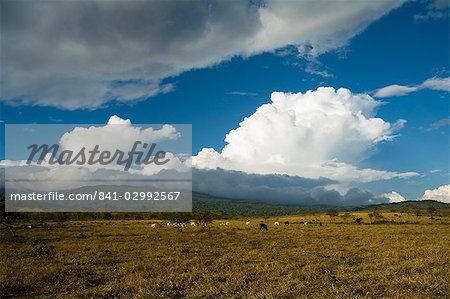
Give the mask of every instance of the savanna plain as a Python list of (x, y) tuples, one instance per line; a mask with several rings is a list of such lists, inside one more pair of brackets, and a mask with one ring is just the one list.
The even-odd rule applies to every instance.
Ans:
[[(358, 212), (347, 216), (308, 215), (268, 218), (255, 217), (215, 220), (205, 229), (198, 225), (179, 230), (161, 220), (102, 220), (53, 222), (47, 221), (16, 222), (16, 237), (11, 237), (5, 229), (0, 230), (0, 298), (7, 298), (388, 298), (449, 298), (450, 290), (449, 261), (450, 218), (386, 213), (382, 222), (373, 224), (366, 213)], [(261, 231), (258, 226), (262, 221), (268, 225), (269, 231)], [(361, 223), (356, 223), (356, 218), (362, 218)]]

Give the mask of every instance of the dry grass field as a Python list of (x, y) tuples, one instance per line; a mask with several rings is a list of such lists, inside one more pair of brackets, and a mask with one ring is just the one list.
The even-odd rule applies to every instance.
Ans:
[[(327, 215), (264, 219), (232, 219), (227, 226), (216, 220), (207, 230), (189, 226), (182, 232), (168, 226), (150, 227), (155, 221), (70, 221), (62, 223), (17, 223), (17, 238), (8, 237), (6, 229), (1, 231), (0, 252), (0, 298), (449, 298), (449, 276), (449, 218), (438, 218), (386, 215), (387, 222), (369, 225), (367, 215), (353, 213), (352, 217), (364, 217), (363, 225), (339, 217), (332, 222)], [(261, 220), (268, 224), (269, 232), (259, 231), (258, 226)], [(275, 227), (273, 223), (289, 220), (291, 225)], [(249, 220), (251, 225), (244, 225)]]

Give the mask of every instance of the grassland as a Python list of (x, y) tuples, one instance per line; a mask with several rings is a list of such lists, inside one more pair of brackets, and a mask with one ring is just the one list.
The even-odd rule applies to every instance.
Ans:
[[(214, 221), (207, 230), (189, 226), (182, 232), (165, 225), (154, 228), (150, 227), (152, 220), (70, 221), (59, 223), (20, 223), (16, 225), (18, 236), (12, 239), (6, 230), (1, 230), (0, 253), (0, 298), (27, 298), (448, 298), (450, 293), (449, 284), (449, 244), (449, 218), (386, 214), (382, 223), (370, 224), (366, 213), (353, 213), (349, 218), (338, 217), (332, 221), (327, 215), (281, 217), (268, 219), (256, 218), (231, 219), (228, 226), (220, 225), (221, 221)], [(269, 232), (258, 231), (259, 221), (265, 221), (269, 226)], [(291, 225), (275, 227), (272, 222), (289, 220)], [(354, 217), (364, 217), (362, 225), (353, 222)], [(251, 225), (244, 225), (250, 219)]]

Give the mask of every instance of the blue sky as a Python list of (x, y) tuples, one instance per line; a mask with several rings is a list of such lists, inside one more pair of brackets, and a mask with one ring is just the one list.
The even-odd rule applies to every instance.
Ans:
[[(225, 135), (238, 126), (241, 121), (255, 112), (257, 108), (270, 101), (271, 93), (275, 91), (302, 93), (323, 86), (348, 89), (354, 94), (363, 93), (373, 95), (379, 89), (390, 85), (417, 86), (429, 78), (449, 78), (449, 29), (448, 6), (444, 16), (432, 17), (421, 19), (416, 16), (425, 16), (430, 10), (430, 2), (419, 2), (405, 3), (398, 8), (388, 9), (381, 18), (367, 22), (367, 29), (355, 29), (354, 36), (344, 41), (344, 45), (339, 45), (311, 58), (299, 55), (295, 46), (287, 45), (271, 50), (249, 55), (237, 55), (206, 66), (190, 67), (166, 76), (160, 76), (160, 85), (172, 84), (171, 90), (134, 101), (122, 102), (107, 101), (96, 107), (79, 107), (68, 109), (37, 101), (17, 101), (17, 96), (8, 99), (2, 95), (1, 119), (6, 123), (105, 123), (111, 115), (117, 115), (134, 123), (179, 123), (192, 124), (193, 132), (192, 147), (194, 156), (204, 148), (213, 148), (219, 153), (226, 144)], [(373, 97), (385, 103), (378, 108), (376, 116), (391, 124), (402, 118), (408, 122), (395, 133), (396, 137), (391, 141), (377, 143), (364, 158), (357, 163), (357, 167), (399, 172), (416, 172), (420, 175), (404, 179), (395, 178), (368, 182), (353, 182), (352, 185), (368, 190), (376, 194), (395, 191), (410, 199), (419, 198), (426, 189), (433, 189), (449, 183), (449, 126), (445, 125), (432, 127), (434, 123), (449, 118), (449, 90), (434, 90), (426, 87), (403, 96)], [(327, 72), (328, 76), (312, 73), (311, 68), (318, 72)]]

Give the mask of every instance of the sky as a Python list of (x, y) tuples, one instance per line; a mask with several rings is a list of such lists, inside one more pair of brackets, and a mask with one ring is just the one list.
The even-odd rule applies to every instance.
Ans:
[(51, 1), (7, 1), (1, 2), (1, 119), (7, 124), (106, 124), (114, 114), (134, 124), (192, 124), (192, 154), (194, 190), (227, 197), (310, 203), (360, 203), (425, 199), (434, 199), (450, 202), (449, 107), (449, 5), (447, 1), (269, 1), (133, 1), (73, 1), (62, 3)]

